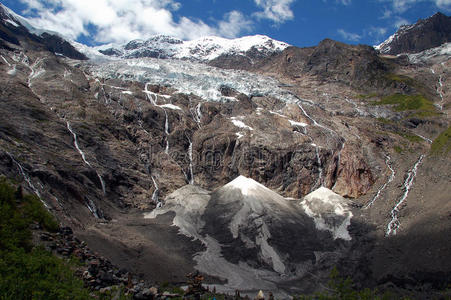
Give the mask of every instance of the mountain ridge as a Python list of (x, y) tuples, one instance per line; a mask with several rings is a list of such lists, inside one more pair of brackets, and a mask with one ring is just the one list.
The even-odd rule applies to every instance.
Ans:
[(385, 41), (374, 48), (384, 54), (396, 55), (404, 53), (417, 53), (422, 51), (440, 46), (445, 43), (451, 42), (451, 17), (449, 17), (440, 12), (438, 12), (428, 18), (418, 20), (415, 24), (409, 25), (403, 25), (391, 36)]
[[(9, 48), (0, 48), (0, 112), (6, 118), (0, 118), (0, 174), (20, 182), (25, 190), (36, 193), (63, 225), (71, 226), (77, 237), (116, 264), (151, 282), (183, 283), (188, 272), (201, 271), (207, 282), (220, 287), (251, 289), (250, 294), (267, 285), (273, 292), (314, 293), (327, 283), (330, 266), (337, 266), (343, 276), (350, 276), (362, 288), (375, 287), (421, 298), (437, 295), (446, 286), (451, 270), (448, 233), (451, 227), (449, 194), (450, 153), (431, 154), (431, 144), (446, 144), (449, 124), (451, 77), (449, 55), (443, 54), (439, 62), (426, 55), (417, 63), (406, 56), (395, 57), (378, 54), (372, 47), (350, 45), (326, 39), (316, 47), (304, 48), (290, 47), (268, 56), (223, 55), (206, 63), (187, 59), (129, 58), (110, 58), (104, 55), (87, 61), (72, 59), (45, 46), (43, 39), (4, 21), (1, 25), (18, 44), (2, 40)], [(396, 224), (396, 232), (386, 233), (388, 224)], [(139, 49), (143, 42), (137, 41), (126, 48)], [(298, 276), (285, 283), (285, 275)]]

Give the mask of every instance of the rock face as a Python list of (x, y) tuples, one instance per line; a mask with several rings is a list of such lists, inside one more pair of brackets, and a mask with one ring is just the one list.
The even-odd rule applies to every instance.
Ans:
[[(47, 50), (70, 58), (84, 60), (88, 58), (79, 52), (67, 41), (57, 35), (44, 32), (37, 34), (32, 33), (29, 29), (31, 28), (29, 24), (23, 25), (23, 20), (10, 10), (0, 3), (0, 38), (5, 41), (18, 46), (21, 45), (22, 47), (26, 46), (30, 47), (34, 50), (40, 49), (43, 50)], [(8, 49), (13, 49), (8, 46), (3, 45)]]
[(333, 188), (334, 191), (343, 196), (355, 198), (366, 193), (370, 189), (374, 182), (373, 175), (370, 171), (368, 166), (364, 159), (360, 155), (355, 153), (353, 147), (345, 145), (337, 158), (338, 162), (336, 173), (337, 178)]
[[(448, 156), (444, 157), (438, 174), (434, 173), (430, 157), (419, 166), (414, 180), (404, 183), (420, 155), (428, 156), (431, 141), (447, 128), (449, 121), (450, 68), (447, 62), (413, 65), (404, 60), (382, 57), (368, 46), (352, 46), (326, 40), (316, 47), (302, 49), (291, 47), (278, 51), (227, 52), (203, 63), (180, 59), (148, 58), (75, 60), (53, 53), (70, 49), (49, 49), (41, 37), (34, 34), (8, 11), (4, 10), (0, 40), (0, 114), (8, 117), (0, 118), (0, 174), (21, 182), (24, 189), (39, 196), (64, 225), (68, 225), (95, 251), (102, 253), (113, 263), (155, 281), (181, 282), (194, 267), (208, 274), (210, 282), (219, 283), (218, 278), (227, 279), (226, 288), (261, 289), (265, 287), (291, 291), (295, 287), (304, 292), (313, 292), (327, 282), (329, 267), (336, 264), (342, 273), (351, 276), (364, 286), (384, 285), (406, 287), (406, 278), (415, 278), (414, 283), (427, 290), (435, 279), (422, 274), (449, 274), (450, 268), (441, 249), (430, 268), (425, 267), (430, 249), (426, 237), (434, 236), (434, 245), (440, 246), (449, 227), (447, 216), (441, 210), (449, 193)], [(379, 101), (389, 94), (408, 101), (418, 93), (425, 97), (420, 108), (398, 109), (398, 104), (384, 105)], [(421, 271), (412, 259), (403, 256), (403, 239), (414, 241), (411, 251), (423, 251)], [(383, 237), (394, 207), (399, 224), (399, 236)], [(127, 45), (128, 52), (142, 49), (144, 41), (136, 41)], [(216, 53), (215, 47), (197, 49), (203, 58)], [(159, 43), (166, 44), (178, 47), (179, 41), (160, 37)], [(418, 239), (418, 219), (429, 229)], [(396, 206), (408, 187), (410, 193), (403, 201), (407, 206)], [(143, 213), (151, 213), (152, 218), (143, 219)], [(279, 46), (263, 43), (271, 50)], [(430, 193), (435, 201), (424, 201)]]
[(267, 73), (279, 77), (289, 78), (292, 80), (297, 80), (311, 75), (321, 82), (336, 82), (342, 84), (348, 85), (360, 90), (383, 89), (392, 83), (383, 75), (393, 71), (393, 64), (380, 57), (374, 48), (364, 45), (349, 45), (329, 39), (325, 39), (314, 47), (306, 48), (288, 47), (283, 51), (267, 57), (263, 59), (255, 60), (253, 64), (246, 63), (238, 58), (222, 59), (215, 60), (209, 63), (216, 66), (228, 68), (237, 68)]
[(442, 44), (451, 42), (451, 18), (441, 13), (437, 13), (432, 16), (424, 20), (420, 19), (415, 25), (404, 25), (400, 27), (398, 31), (384, 42), (376, 47), (376, 49), (385, 54), (395, 55), (403, 53), (417, 53), (429, 49), (441, 46)]

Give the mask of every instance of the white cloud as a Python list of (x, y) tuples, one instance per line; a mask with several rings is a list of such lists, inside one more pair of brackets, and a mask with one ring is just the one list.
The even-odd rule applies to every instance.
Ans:
[(384, 36), (387, 32), (387, 28), (381, 27), (377, 27), (371, 26), (369, 29), (368, 33), (370, 36), (381, 37), (379, 36)]
[(386, 33), (387, 35), (388, 28), (382, 27), (370, 26), (369, 28), (365, 30), (365, 34), (373, 39), (373, 43), (374, 42), (377, 44), (384, 40), (386, 37)]
[(244, 16), (241, 12), (237, 11), (233, 11), (227, 14), (226, 14), (224, 19), (218, 23), (218, 30), (220, 35), (228, 38), (232, 38), (238, 36), (243, 30), (250, 31), (252, 27), (252, 22)]
[(349, 6), (352, 2), (352, 0), (336, 0), (337, 2), (347, 6), (348, 4)]
[[(352, 0), (335, 0), (335, 3), (340, 4), (347, 6), (351, 4), (352, 4)], [(321, 0), (325, 3), (326, 3), (329, 1), (327, 0)]]
[(407, 19), (400, 17), (395, 17), (394, 20), (394, 27), (397, 28), (398, 28), (403, 25), (408, 25), (412, 23), (407, 20)]
[(393, 8), (396, 12), (401, 13), (405, 12), (407, 10), (413, 5), (418, 2), (420, 2), (417, 0), (394, 0), (393, 3)]
[(392, 11), (390, 12), (385, 11), (384, 13), (385, 15), (389, 15), (395, 13), (401, 14), (405, 12), (413, 6), (421, 2), (428, 2), (436, 6), (437, 8), (449, 11), (450, 9), (451, 11), (451, 0), (379, 0), (379, 2), (387, 3), (391, 3), (390, 4), (392, 8)]
[(294, 14), (291, 8), (291, 4), (297, 0), (254, 0), (255, 4), (264, 10), (253, 14), (261, 19), (268, 19), (272, 21), (277, 24), (280, 24), (293, 19), (294, 18)]
[(184, 17), (175, 19), (173, 13), (181, 8), (181, 4), (173, 0), (40, 0), (19, 0), (28, 6), (28, 10), (33, 10), (35, 17), (29, 20), (38, 27), (58, 32), (72, 39), (76, 39), (82, 35), (90, 35), (89, 27), (97, 28), (92, 37), (96, 42), (105, 43), (123, 43), (135, 39), (145, 39), (156, 34), (166, 34), (188, 40), (208, 35), (216, 35), (226, 37), (235, 37), (242, 33), (250, 30), (252, 22), (248, 20), (239, 11), (232, 11), (224, 15), (224, 19), (213, 21), (212, 26), (200, 20)]
[(338, 29), (337, 32), (347, 41), (355, 42), (359, 41), (362, 37), (361, 35), (354, 33), (348, 32), (343, 29)]
[(449, 11), (451, 10), (451, 0), (435, 0), (435, 3), (438, 8), (443, 9)]

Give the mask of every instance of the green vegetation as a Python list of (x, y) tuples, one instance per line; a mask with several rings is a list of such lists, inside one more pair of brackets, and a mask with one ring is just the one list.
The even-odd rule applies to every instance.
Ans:
[(372, 103), (375, 105), (395, 105), (395, 111), (401, 111), (414, 110), (422, 113), (431, 114), (436, 114), (435, 108), (433, 105), (433, 103), (421, 95), (413, 95), (396, 94), (388, 96), (383, 98), (379, 101)]
[(423, 141), (423, 139), (418, 136), (405, 133), (401, 132), (392, 132), (408, 140), (413, 143), (418, 143)]
[(395, 151), (400, 154), (404, 152), (404, 149), (401, 147), (397, 145), (395, 145), (394, 148)]
[(5, 178), (0, 178), (0, 299), (90, 299), (89, 291), (83, 287), (83, 282), (74, 275), (73, 267), (67, 262), (54, 256), (41, 247), (33, 247), (30, 227), (38, 225), (44, 229), (53, 232), (58, 230), (58, 225), (54, 218), (47, 212), (38, 198), (32, 195), (23, 195), (20, 187), (16, 190)]
[(376, 121), (378, 121), (384, 124), (392, 124), (396, 123), (392, 120), (385, 118), (380, 117), (376, 119), (378, 120)]
[(443, 153), (449, 153), (451, 150), (451, 126), (450, 126), (436, 138), (433, 142), (431, 146), (431, 153), (435, 155)]
[(360, 94), (356, 96), (357, 98), (361, 99), (365, 99), (374, 98), (378, 96), (376, 93), (371, 93), (369, 94)]
[(184, 290), (180, 287), (172, 285), (166, 282), (165, 282), (161, 284), (160, 288), (162, 292), (168, 292), (172, 294), (177, 294), (183, 296), (184, 294)]
[(296, 300), (340, 300), (344, 299), (349, 300), (383, 300), (388, 299), (409, 299), (407, 298), (395, 298), (392, 294), (385, 293), (382, 295), (376, 290), (366, 289), (360, 290), (356, 290), (352, 281), (350, 278), (345, 278), (341, 277), (337, 269), (333, 268), (330, 274), (330, 279), (326, 291), (321, 293), (316, 293), (315, 295), (307, 296), (298, 296), (293, 298)]
[(404, 75), (400, 75), (391, 73), (387, 74), (386, 73), (385, 77), (387, 80), (405, 84), (411, 86), (415, 86), (419, 85), (415, 82), (415, 80), (410, 77)]

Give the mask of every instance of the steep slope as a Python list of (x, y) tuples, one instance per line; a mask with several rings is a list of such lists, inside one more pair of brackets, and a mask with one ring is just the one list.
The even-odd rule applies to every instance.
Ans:
[(441, 13), (437, 13), (432, 16), (424, 20), (420, 19), (416, 24), (410, 25), (402, 25), (397, 32), (375, 48), (384, 54), (396, 55), (403, 53), (417, 53), (432, 48), (438, 47), (445, 43), (451, 42), (451, 18)]
[[(257, 288), (266, 285), (288, 291), (313, 291), (321, 288), (332, 265), (337, 265), (342, 273), (351, 276), (364, 286), (397, 286), (406, 290), (413, 284), (418, 295), (440, 289), (444, 282), (435, 280), (441, 273), (445, 279), (450, 270), (446, 255), (448, 222), (446, 196), (449, 192), (448, 155), (437, 166), (429, 152), (432, 140), (440, 136), (440, 144), (449, 125), (450, 97), (449, 62), (415, 65), (402, 60), (381, 57), (368, 46), (351, 46), (327, 40), (317, 47), (302, 49), (292, 47), (259, 59), (246, 72), (235, 66), (223, 64), (222, 68), (182, 59), (135, 58), (81, 61), (54, 54), (38, 39), (26, 38), (26, 26), (24, 32), (8, 31), (10, 38), (17, 38), (18, 44), (6, 41), (0, 52), (0, 111), (5, 118), (0, 118), (0, 173), (21, 182), (24, 188), (40, 197), (63, 224), (72, 226), (77, 235), (116, 264), (139, 273), (147, 280), (179, 282), (196, 267), (210, 274), (209, 282), (221, 283), (217, 278), (229, 279), (228, 288)], [(310, 213), (304, 212), (299, 200), (287, 202), (283, 197), (301, 198), (312, 192), (314, 196), (303, 200)], [(418, 266), (411, 254), (416, 251), (424, 253)], [(430, 245), (437, 245), (438, 258), (429, 256)], [(415, 224), (421, 224), (425, 234), (420, 238)], [(387, 235), (388, 224), (396, 224), (396, 229)], [(153, 211), (155, 218), (144, 219), (142, 215)], [(233, 282), (234, 271), (244, 276)], [(409, 251), (404, 248), (404, 241), (411, 241)], [(279, 274), (287, 274), (291, 280), (281, 279)], [(220, 258), (223, 269), (214, 267)], [(434, 200), (424, 201), (427, 194)], [(428, 258), (435, 262), (426, 266)]]
[[(42, 31), (35, 29), (25, 20), (0, 3), (0, 47), (12, 50), (13, 45), (20, 46), (35, 50), (48, 50), (54, 53), (66, 56), (70, 58), (83, 60), (88, 58), (86, 56), (78, 52), (68, 41), (57, 35), (50, 32)], [(9, 43), (10, 45), (5, 44), (5, 42)]]

